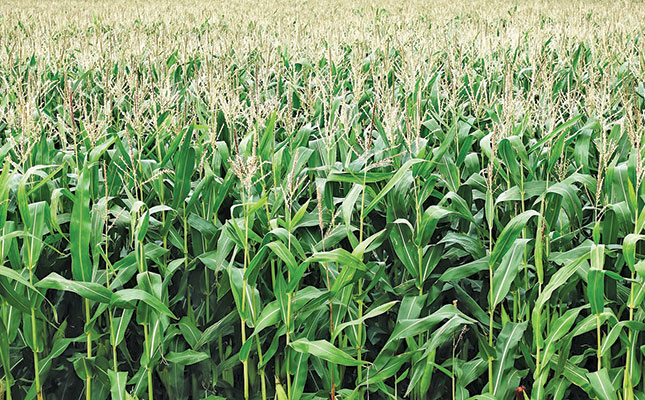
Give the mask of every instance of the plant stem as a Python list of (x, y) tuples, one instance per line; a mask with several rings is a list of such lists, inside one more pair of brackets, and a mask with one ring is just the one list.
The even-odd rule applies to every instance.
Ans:
[[(38, 400), (44, 400), (43, 394), (41, 389), (39, 371), (39, 364), (37, 346), (36, 321), (35, 315), (35, 311), (32, 307), (31, 312), (32, 338), (33, 342), (34, 350), (33, 348), (34, 365), (35, 381), (37, 396)], [(31, 270), (30, 273), (31, 276)]]
[[(490, 286), (489, 291), (489, 328), (488, 343), (491, 348), (493, 345), (493, 325), (494, 321), (493, 292), (493, 266), (489, 261), (489, 282)], [(488, 363), (489, 393), (493, 395), (493, 384), (492, 386), (493, 378), (493, 357), (489, 355), (488, 359)], [(493, 246), (492, 233), (492, 220), (489, 224), (489, 257), (492, 253)]]
[[(5, 388), (4, 388), (7, 400), (11, 400), (11, 386), (12, 384), (10, 376), (11, 366), (9, 365), (3, 365), (5, 373)], [(1, 317), (3, 321), (6, 327), (7, 315), (7, 303), (4, 301), (2, 301), (2, 315)]]
[(596, 315), (596, 320), (597, 324), (596, 328), (597, 338), (597, 367), (598, 371), (602, 368), (601, 353), (601, 324), (600, 315)]
[[(363, 241), (365, 193), (366, 181), (367, 168), (365, 165), (364, 171), (361, 198), (361, 204), (359, 228), (359, 244)], [(363, 325), (362, 321), (357, 328), (357, 360), (362, 362), (362, 357)], [(363, 289), (362, 291), (363, 282), (362, 277), (358, 282), (358, 296), (357, 300), (358, 312), (358, 317), (360, 320), (363, 316)], [(362, 368), (359, 364), (357, 367), (357, 378), (359, 385), (362, 381)], [(359, 398), (362, 398), (362, 391), (359, 391)]]
[[(633, 334), (631, 328), (628, 332), (628, 339), (629, 345), (626, 356), (626, 361), (624, 377), (624, 398), (629, 399), (633, 398), (633, 390), (631, 374), (632, 374), (632, 366), (633, 348), (632, 344), (633, 340)], [(633, 270), (631, 272), (630, 294), (629, 307), (629, 322), (633, 321), (635, 304), (634, 306), (634, 284), (635, 274)], [(638, 217), (639, 215), (638, 208), (636, 208), (634, 222), (634, 233), (638, 235)]]
[[(38, 349), (36, 322), (35, 309), (32, 305), (31, 312), (32, 340), (32, 343), (33, 349), (32, 349), (34, 361), (33, 362), (34, 366), (35, 382), (36, 391), (38, 400), (42, 400), (44, 399), (40, 382), (39, 370)], [(27, 245), (29, 278), (29, 282), (33, 285), (33, 270), (31, 248)]]
[[(105, 219), (104, 224), (105, 228), (104, 235), (104, 252), (107, 258), (109, 247), (109, 210), (108, 205), (109, 195), (107, 181), (108, 183), (107, 169), (105, 161), (103, 163), (103, 169), (105, 188)], [(113, 368), (115, 375), (118, 371), (118, 368), (116, 346), (116, 336), (114, 328), (112, 308), (108, 307), (108, 315), (110, 330), (110, 339), (112, 348)], [(106, 257), (105, 264), (106, 284), (106, 288), (110, 290), (110, 280), (109, 261)], [(161, 226), (165, 225), (165, 214), (162, 212), (162, 220), (164, 221)]]
[[(88, 359), (92, 357), (92, 344), (91, 333), (88, 326), (88, 332), (86, 332), (87, 338), (87, 355)], [(86, 399), (91, 400), (91, 383), (92, 379), (91, 375), (87, 375), (86, 395)], [(90, 307), (89, 300), (85, 299), (86, 324), (89, 324), (90, 318)]]
[(152, 382), (153, 384), (151, 365), (151, 352), (149, 340), (148, 324), (143, 324), (144, 330), (144, 335), (146, 355), (146, 365), (148, 385), (148, 400), (154, 400), (153, 387)]
[(262, 350), (259, 336), (256, 336), (256, 346), (258, 354), (259, 363), (261, 366), (260, 371), (259, 369), (260, 374), (261, 384), (262, 400), (267, 400), (267, 395), (265, 377), (265, 366), (264, 366)]
[[(285, 363), (286, 370), (287, 392), (288, 400), (292, 400), (292, 394), (290, 370), (290, 365), (289, 348), (290, 342), (291, 318), (292, 292), (287, 293), (287, 310), (286, 333)], [(285, 215), (287, 226), (289, 229), (287, 243), (288, 250), (290, 251), (291, 247), (291, 206), (290, 201), (285, 201)], [(291, 272), (288, 268), (288, 281), (291, 281)]]
[[(242, 201), (244, 220), (244, 229), (245, 233), (244, 244), (243, 276), (246, 275), (247, 264), (249, 255), (248, 244), (248, 215), (246, 205), (246, 198), (244, 194), (244, 190), (243, 188)], [(243, 279), (242, 304), (241, 328), (242, 338), (242, 346), (246, 341), (246, 326), (244, 314), (245, 310), (245, 304), (247, 285), (246, 276)], [(244, 398), (249, 399), (249, 388), (248, 365), (248, 359), (243, 361), (244, 383)]]
[[(153, 400), (154, 396), (154, 391), (152, 383), (153, 381), (151, 362), (152, 355), (151, 352), (151, 347), (149, 337), (148, 323), (147, 322), (143, 324), (144, 330), (144, 336), (146, 356), (146, 365), (148, 384), (148, 396), (149, 400)], [(144, 245), (142, 240), (136, 240), (137, 248), (137, 254), (138, 268), (140, 273), (147, 272), (147, 265), (144, 258)], [(147, 316), (149, 317), (149, 312)]]

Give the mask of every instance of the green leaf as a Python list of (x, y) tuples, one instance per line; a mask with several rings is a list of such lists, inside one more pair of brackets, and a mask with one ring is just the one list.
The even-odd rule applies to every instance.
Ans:
[(83, 282), (68, 280), (61, 276), (55, 273), (52, 273), (40, 281), (35, 284), (37, 288), (53, 289), (62, 290), (75, 293), (84, 298), (102, 303), (110, 303), (112, 292), (104, 286), (96, 283), (88, 282)]
[(472, 322), (472, 320), (458, 311), (454, 305), (445, 305), (435, 312), (423, 318), (413, 319), (403, 319), (398, 321), (387, 343), (390, 343), (402, 339), (417, 335), (423, 332), (429, 331), (443, 320), (449, 319), (456, 315), (460, 316), (466, 320)]
[(351, 217), (355, 207), (355, 205), (362, 191), (362, 186), (358, 184), (354, 184), (351, 190), (347, 194), (342, 203), (340, 208), (342, 213), (343, 220), (346, 226), (350, 226), (351, 222)]
[(257, 335), (261, 332), (266, 328), (274, 325), (280, 322), (280, 306), (277, 301), (273, 301), (265, 306), (262, 311), (255, 324), (255, 328), (250, 338)]
[(494, 215), (494, 207), (495, 205), (493, 201), (493, 196), (491, 191), (487, 191), (486, 193), (485, 208), (485, 212), (486, 220), (489, 226), (493, 225)]
[(383, 188), (372, 200), (364, 210), (364, 214), (369, 214), (376, 206), (385, 196), (404, 176), (413, 165), (418, 163), (424, 161), (419, 159), (410, 159), (403, 164), (394, 175)]
[(306, 339), (299, 339), (289, 344), (296, 351), (309, 354), (338, 365), (351, 366), (359, 366), (367, 364), (363, 361), (359, 361), (353, 358), (349, 355), (325, 340), (310, 341)]
[(496, 241), (489, 259), (489, 264), (495, 266), (512, 246), (526, 224), (532, 217), (541, 215), (537, 211), (529, 210), (518, 215), (509, 221), (506, 225)]
[(226, 334), (232, 330), (232, 325), (235, 320), (238, 314), (233, 310), (224, 317), (204, 330), (201, 337), (199, 339), (195, 344), (194, 348), (200, 348), (206, 344), (211, 342), (220, 335), (224, 336)]
[(412, 277), (419, 281), (420, 275), (419, 259), (418, 248), (414, 245), (413, 238), (413, 228), (409, 221), (402, 219), (398, 219), (393, 223), (393, 227), (390, 233), (390, 237), (398, 260), (401, 261)]
[(186, 317), (182, 317), (178, 324), (180, 330), (184, 338), (189, 345), (194, 348), (202, 333), (193, 323), (190, 318)]
[(79, 176), (75, 196), (70, 223), (70, 244), (72, 259), (72, 274), (75, 281), (90, 282), (92, 278), (92, 266), (90, 256), (91, 223), (90, 208), (90, 174), (87, 170), (83, 170)]
[[(587, 306), (583, 306), (568, 310), (553, 323), (550, 324), (542, 355), (542, 360), (544, 363), (548, 363), (557, 350), (566, 344), (561, 341), (569, 332), (574, 325), (578, 316), (582, 310), (587, 308)], [(571, 338), (566, 339), (570, 340)]]
[(276, 389), (276, 400), (288, 400), (288, 397), (277, 376), (275, 377)]
[(193, 126), (191, 125), (187, 130), (184, 137), (182, 146), (179, 152), (175, 154), (173, 162), (175, 166), (175, 184), (173, 189), (172, 208), (176, 210), (183, 210), (186, 198), (190, 190), (191, 180), (194, 171), (195, 159), (195, 151), (191, 145), (192, 138)]
[(592, 387), (594, 391), (598, 397), (604, 400), (617, 400), (616, 391), (611, 382), (607, 369), (604, 368), (596, 372), (586, 374)]
[(141, 218), (138, 224), (137, 229), (137, 240), (139, 241), (143, 241), (147, 232), (149, 223), (150, 214), (149, 210), (146, 210), (146, 211)]
[(517, 347), (518, 343), (527, 327), (527, 321), (520, 323), (510, 323), (505, 324), (497, 339), (497, 344), (496, 351), (497, 355), (493, 364), (493, 394), (503, 393), (507, 393), (509, 388), (507, 387), (508, 379), (508, 371), (513, 367), (515, 359), (513, 353)]
[(114, 336), (111, 340), (111, 344), (115, 345), (115, 346), (120, 344), (124, 338), (128, 325), (135, 310), (125, 309), (120, 317), (114, 317), (112, 320), (112, 324), (114, 331)]
[(548, 284), (544, 288), (541, 294), (536, 301), (535, 305), (535, 309), (540, 310), (542, 309), (553, 293), (556, 290), (568, 281), (571, 276), (582, 267), (589, 255), (588, 252), (559, 269), (551, 278)]
[(39, 292), (37, 288), (31, 284), (25, 279), (19, 273), (12, 269), (0, 265), (0, 276), (6, 277), (11, 281), (15, 281), (28, 288), (42, 297), (44, 296)]
[[(378, 245), (380, 241), (382, 241), (384, 235), (382, 234), (386, 232), (385, 228), (382, 230), (377, 232), (372, 235), (356, 246), (352, 252), (353, 255), (360, 259), (362, 259), (365, 252), (369, 250), (373, 250), (374, 248), (373, 244)], [(378, 241), (377, 239), (382, 239)]]
[(423, 308), (428, 297), (427, 293), (419, 296), (408, 296), (404, 297), (401, 303), (397, 317), (397, 322), (401, 320), (405, 320), (414, 319), (418, 318)]
[(94, 358), (82, 357), (74, 361), (73, 365), (77, 375), (81, 380), (86, 381), (90, 378), (95, 377), (94, 364)]
[(180, 352), (171, 352), (167, 354), (164, 358), (169, 362), (184, 365), (192, 365), (198, 363), (202, 361), (210, 358), (209, 355), (203, 352), (199, 352), (194, 350), (187, 350)]
[(589, 270), (587, 277), (587, 292), (592, 314), (600, 315), (604, 309), (604, 279), (605, 273), (601, 270), (593, 268)]
[(623, 256), (629, 268), (633, 271), (635, 266), (636, 260), (636, 243), (641, 240), (645, 240), (645, 235), (639, 234), (630, 234), (625, 237), (623, 244)]
[(282, 242), (276, 241), (278, 242), (272, 242), (267, 244), (268, 248), (270, 249), (286, 264), (290, 271), (294, 271), (298, 268), (298, 264), (295, 258), (287, 248)]
[(504, 299), (510, 289), (511, 285), (522, 265), (521, 261), (524, 255), (524, 252), (526, 245), (529, 241), (528, 239), (517, 239), (508, 253), (503, 256), (500, 266), (495, 271), (493, 275), (493, 295), (492, 310)]
[(362, 271), (366, 271), (366, 267), (361, 260), (361, 259), (345, 250), (341, 248), (336, 249), (331, 251), (325, 252), (319, 252), (315, 253), (305, 261), (305, 263), (320, 262), (334, 262), (340, 265), (350, 266), (351, 267)]
[(108, 375), (110, 383), (110, 392), (113, 400), (126, 400), (126, 392), (127, 372), (116, 372), (112, 370), (108, 370)]
[(341, 324), (334, 328), (334, 332), (332, 336), (332, 341), (334, 341), (342, 331), (344, 329), (350, 326), (354, 326), (362, 323), (368, 319), (373, 318), (386, 312), (399, 301), (393, 301), (388, 303), (383, 304), (369, 311), (364, 315), (360, 318), (350, 321)]
[(167, 315), (174, 319), (178, 319), (160, 300), (149, 293), (139, 289), (123, 289), (112, 294), (112, 297), (110, 302), (110, 306), (113, 307), (134, 308), (136, 306), (131, 302), (136, 301), (142, 301), (160, 313)]

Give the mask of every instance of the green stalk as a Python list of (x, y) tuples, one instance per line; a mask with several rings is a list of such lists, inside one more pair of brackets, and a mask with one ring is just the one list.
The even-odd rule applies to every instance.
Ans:
[[(12, 383), (9, 375), (10, 373), (10, 365), (6, 366), (5, 367), (5, 387), (4, 387), (6, 398), (7, 400), (11, 400), (12, 399), (11, 392), (11, 387)], [(4, 322), (5, 320), (5, 325), (6, 327), (7, 315), (7, 303), (4, 301), (2, 301), (2, 318)]]
[(144, 331), (145, 348), (146, 354), (146, 365), (148, 385), (148, 400), (154, 400), (153, 387), (152, 372), (150, 367), (151, 361), (151, 353), (149, 340), (148, 323), (144, 324), (143, 323)]
[(256, 344), (258, 355), (260, 365), (262, 366), (259, 371), (260, 372), (261, 386), (262, 400), (267, 400), (266, 380), (265, 377), (265, 366), (264, 366), (262, 350), (259, 336), (256, 336)]
[[(414, 197), (415, 199), (415, 207), (416, 219), (415, 223), (416, 227), (416, 232), (419, 233), (421, 232), (421, 216), (419, 200), (419, 191), (416, 178), (413, 182)], [(421, 247), (415, 241), (415, 245), (417, 248), (418, 270), (418, 283), (419, 296), (423, 295), (423, 284), (422, 280), (423, 272), (423, 251)], [(416, 398), (421, 398), (423, 394), (418, 386), (414, 393)], [(420, 333), (418, 337), (419, 344), (424, 342), (424, 333)]]
[[(188, 272), (188, 226), (187, 222), (185, 202), (184, 201), (183, 208), (183, 245), (184, 267), (187, 274)], [(191, 296), (191, 291), (187, 289), (187, 303), (189, 311), (192, 307)]]
[[(205, 321), (206, 323), (210, 322), (210, 291), (211, 293), (210, 286), (210, 281), (208, 272), (208, 268), (204, 268), (204, 272), (205, 292), (204, 294), (206, 299), (205, 311)], [(206, 221), (211, 213), (206, 210), (205, 201), (202, 204), (202, 212)], [(202, 244), (202, 248), (207, 248), (207, 244), (203, 235), (201, 236)]]
[(456, 346), (455, 335), (453, 332), (452, 339), (452, 353), (451, 374), (451, 398), (454, 400), (456, 395), (455, 369), (455, 350)]
[[(335, 384), (334, 380), (335, 368), (335, 363), (329, 361), (330, 379), (330, 387), (331, 389), (330, 398), (333, 399), (335, 398)], [(330, 322), (330, 341), (333, 346), (335, 341), (333, 336), (334, 332), (333, 301), (330, 298), (329, 302)], [(326, 271), (326, 275), (327, 283), (328, 290), (331, 290), (331, 286), (329, 276), (329, 270), (328, 263), (324, 262), (323, 265)], [(324, 236), (322, 238), (323, 248), (323, 252), (325, 251)]]
[[(103, 163), (103, 168), (105, 188), (105, 221), (104, 244), (104, 251), (107, 258), (108, 253), (109, 239), (109, 234), (108, 217), (109, 213), (108, 206), (108, 200), (109, 196), (107, 182), (107, 170), (105, 160)], [(113, 321), (113, 313), (111, 307), (108, 307), (108, 315), (110, 330), (110, 339), (112, 348), (113, 368), (115, 375), (118, 371), (116, 344), (116, 338)], [(106, 258), (105, 272), (106, 274), (106, 287), (110, 290), (110, 281), (109, 260)]]
[[(520, 167), (520, 200), (521, 212), (524, 213), (525, 211), (525, 194), (523, 164), (521, 159), (519, 163)], [(528, 250), (526, 246), (524, 249), (523, 261), (524, 267), (524, 275), (525, 293), (528, 293), (529, 289), (528, 268)], [(522, 311), (521, 296), (518, 289), (519, 304), (518, 305), (518, 311), (520, 314), (520, 318)], [(527, 239), (527, 229), (525, 225), (522, 229), (522, 238)], [(530, 317), (529, 312), (528, 301), (526, 307), (526, 320), (529, 321)]]
[[(249, 257), (248, 250), (248, 215), (246, 207), (246, 200), (243, 188), (242, 193), (242, 201), (244, 220), (244, 227), (245, 233), (244, 244), (243, 277), (242, 306), (241, 326), (242, 342), (242, 346), (246, 341), (246, 325), (244, 316), (245, 308), (245, 303), (247, 286), (246, 273), (248, 258)], [(249, 388), (248, 365), (248, 359), (243, 361), (244, 381), (244, 399), (249, 399)]]
[[(493, 325), (494, 321), (493, 292), (493, 266), (489, 261), (489, 280), (490, 284), (489, 293), (489, 329), (488, 342), (490, 347), (494, 346), (493, 345)], [(489, 355), (488, 359), (488, 363), (489, 393), (492, 394), (493, 392), (493, 388), (492, 384), (493, 380), (493, 357)], [(489, 224), (489, 255), (492, 254), (493, 245), (492, 234), (492, 220)]]
[[(289, 350), (290, 341), (291, 321), (291, 310), (292, 296), (289, 291), (287, 294), (287, 310), (286, 333), (285, 363), (286, 370), (287, 390), (287, 394), (288, 400), (292, 399), (291, 381), (290, 370), (290, 358), (288, 354)], [(285, 201), (285, 214), (287, 225), (289, 228), (289, 233), (290, 233), (291, 221), (291, 213), (289, 201)], [(290, 252), (291, 242), (291, 234), (288, 234), (288, 249)], [(291, 279), (291, 274), (288, 270), (288, 281), (292, 280)]]
[[(420, 233), (421, 215), (419, 201), (419, 196), (416, 179), (415, 178), (413, 186), (415, 198), (416, 225), (416, 229), (418, 233)], [(419, 295), (423, 295), (423, 282), (421, 282), (423, 271), (423, 252), (421, 247), (417, 245), (418, 269), (419, 278), (418, 285)]]
[[(258, 353), (259, 365), (261, 365), (259, 371), (260, 375), (261, 385), (262, 400), (267, 400), (266, 380), (265, 375), (265, 365), (264, 365), (262, 349), (259, 336), (256, 336), (256, 348)], [(245, 212), (245, 230), (246, 234), (245, 241), (249, 242), (248, 241), (248, 217)], [(245, 255), (245, 264), (247, 264), (249, 260), (248, 251)], [(254, 321), (254, 325), (256, 325), (258, 321)], [(248, 247), (247, 243), (245, 243), (245, 247), (249, 248)], [(245, 284), (247, 279), (244, 279)]]
[(116, 349), (116, 337), (114, 329), (113, 320), (112, 322), (113, 317), (113, 313), (109, 308), (108, 310), (108, 314), (110, 322), (110, 336), (112, 344), (113, 369), (115, 373), (118, 372), (117, 354)]
[[(632, 370), (633, 344), (632, 346), (633, 338), (633, 334), (631, 328), (628, 331), (628, 337), (629, 347), (627, 351), (624, 378), (624, 390), (623, 397), (626, 399), (633, 399), (633, 389), (631, 376)], [(630, 294), (629, 307), (629, 321), (632, 322), (634, 315), (634, 284), (635, 274), (633, 270), (631, 272)], [(637, 204), (635, 211), (634, 226), (634, 233), (638, 235), (638, 219), (639, 213)], [(638, 193), (638, 183), (636, 189)]]
[[(154, 400), (154, 389), (152, 384), (153, 380), (152, 376), (153, 372), (151, 366), (151, 348), (149, 340), (148, 323), (143, 323), (144, 331), (144, 336), (146, 356), (146, 366), (148, 385), (148, 400)], [(137, 244), (138, 250), (137, 248), (138, 267), (140, 273), (145, 272), (147, 269), (144, 258), (144, 254), (143, 241), (138, 239)]]
[[(359, 224), (359, 243), (362, 243), (363, 239), (364, 217), (364, 211), (366, 179), (367, 168), (365, 166), (364, 171), (361, 198), (361, 206)], [(357, 328), (357, 360), (362, 362), (362, 345), (364, 324), (362, 321)], [(357, 301), (358, 311), (358, 317), (360, 320), (363, 316), (363, 301), (362, 299), (363, 293), (362, 289), (363, 283), (362, 277), (358, 282), (358, 297)], [(357, 378), (359, 384), (362, 380), (362, 368), (359, 364), (357, 367)], [(359, 393), (359, 398), (362, 398), (362, 390)]]
[[(38, 351), (35, 349), (33, 351), (34, 362), (35, 381), (37, 396), (38, 400), (42, 400), (44, 399), (40, 383), (39, 370)], [(32, 307), (31, 312), (32, 336), (33, 344), (36, 349), (37, 345), (36, 324), (35, 311)], [(30, 270), (30, 282), (31, 280), (31, 275), (32, 275)]]
[[(540, 296), (542, 292), (543, 280), (544, 278), (542, 258), (543, 234), (542, 232), (545, 224), (544, 216), (544, 212), (546, 208), (547, 199), (546, 196), (541, 203), (540, 210), (540, 216), (536, 233), (536, 248), (534, 257), (536, 266), (536, 270), (538, 277), (538, 296)], [(540, 343), (536, 337), (536, 369), (535, 376), (540, 378), (541, 370), (541, 351), (542, 349)], [(542, 325), (541, 323), (542, 319), (541, 310), (538, 310), (538, 316), (536, 323), (535, 331), (541, 335), (542, 329)], [(548, 190), (550, 177), (550, 173), (547, 171), (546, 186), (545, 194)], [(548, 306), (547, 308), (547, 329), (548, 327)], [(548, 247), (546, 250), (548, 257)]]
[[(31, 310), (32, 341), (33, 347), (32, 351), (33, 355), (33, 360), (35, 379), (35, 384), (37, 396), (37, 400), (43, 400), (44, 398), (40, 382), (38, 352), (37, 337), (35, 309), (32, 305)], [(29, 282), (33, 285), (33, 268), (34, 268), (32, 260), (31, 247), (27, 245), (29, 278)]]
[(601, 324), (600, 315), (596, 315), (596, 320), (597, 324), (596, 328), (597, 338), (597, 367), (598, 371), (600, 371), (602, 367), (601, 354)]
[(290, 358), (288, 354), (287, 355), (290, 343), (290, 334), (289, 336), (291, 321), (290, 317), (291, 313), (291, 293), (287, 293), (287, 312), (286, 335), (285, 362), (286, 371), (287, 389), (287, 396), (289, 400), (291, 400), (291, 388), (290, 365)]
[[(86, 332), (87, 338), (87, 354), (88, 360), (92, 355), (92, 346), (91, 331)], [(86, 399), (91, 400), (91, 375), (87, 375), (86, 395)], [(86, 323), (89, 323), (90, 319), (90, 307), (89, 300), (85, 298), (85, 309)]]

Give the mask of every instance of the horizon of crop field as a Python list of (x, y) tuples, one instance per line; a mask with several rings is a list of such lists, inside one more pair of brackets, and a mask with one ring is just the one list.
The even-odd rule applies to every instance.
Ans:
[(5, 0), (0, 8), (0, 399), (275, 399), (279, 400), (370, 399), (576, 399), (629, 400), (645, 398), (645, 239), (645, 2), (635, 1), (367, 1), (85, 1)]

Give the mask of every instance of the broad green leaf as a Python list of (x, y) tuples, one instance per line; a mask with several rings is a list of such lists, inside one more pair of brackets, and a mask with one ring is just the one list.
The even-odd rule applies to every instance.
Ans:
[(502, 258), (500, 266), (494, 271), (493, 278), (493, 297), (492, 308), (494, 309), (504, 298), (510, 289), (512, 283), (515, 279), (522, 265), (521, 260), (524, 255), (524, 251), (529, 240), (527, 239), (517, 239), (509, 251)]
[(513, 324), (509, 322), (504, 327), (498, 337), (496, 350), (497, 354), (493, 363), (493, 394), (503, 393), (507, 393), (509, 388), (507, 387), (508, 379), (508, 371), (513, 367), (515, 359), (513, 352), (515, 351), (518, 343), (527, 327), (527, 322)]
[(636, 262), (636, 245), (638, 241), (645, 239), (645, 235), (641, 234), (630, 234), (625, 237), (623, 244), (623, 256), (627, 264), (631, 270), (633, 270)]
[(135, 306), (131, 302), (138, 301), (142, 301), (160, 313), (167, 315), (174, 319), (177, 319), (173, 313), (156, 297), (140, 289), (122, 289), (112, 294), (110, 302), (110, 307), (134, 308)]
[(302, 353), (306, 353), (334, 363), (338, 365), (353, 366), (365, 365), (365, 361), (359, 361), (353, 358), (327, 341), (323, 340), (310, 341), (306, 339), (299, 339), (289, 344), (294, 350)]
[(511, 247), (519, 235), (526, 224), (532, 217), (541, 215), (537, 211), (529, 210), (518, 215), (509, 221), (504, 228), (496, 241), (489, 259), (489, 264), (495, 266), (507, 252)]
[(443, 320), (449, 319), (456, 315), (459, 315), (467, 321), (473, 321), (458, 311), (454, 305), (445, 305), (433, 313), (423, 318), (411, 319), (403, 319), (398, 321), (388, 341), (390, 343), (402, 339), (420, 334), (420, 333), (429, 331)]
[(177, 363), (183, 365), (192, 365), (200, 362), (209, 358), (209, 355), (203, 352), (199, 352), (194, 350), (187, 350), (180, 352), (171, 352), (164, 356), (166, 360), (172, 363)]
[(194, 172), (195, 158), (195, 150), (191, 145), (193, 129), (192, 124), (186, 131), (181, 148), (175, 155), (173, 162), (176, 170), (175, 175), (175, 184), (173, 190), (173, 199), (172, 208), (176, 210), (183, 210), (185, 204), (185, 200), (190, 190), (191, 178)]
[(72, 272), (75, 281), (88, 282), (92, 281), (92, 266), (90, 256), (91, 223), (90, 208), (90, 174), (89, 170), (83, 170), (79, 176), (75, 194), (74, 204), (72, 212), (72, 217), (70, 221), (70, 244), (72, 259)]
[(549, 282), (542, 291), (535, 304), (535, 309), (542, 309), (553, 293), (556, 290), (568, 281), (570, 277), (586, 264), (586, 260), (589, 256), (589, 254), (583, 254), (582, 256), (570, 262), (566, 265), (558, 270), (551, 278)]
[(334, 341), (342, 331), (344, 329), (350, 326), (354, 326), (362, 323), (368, 319), (373, 318), (386, 312), (399, 301), (391, 301), (393, 302), (386, 303), (374, 308), (361, 317), (357, 319), (340, 324), (336, 327), (332, 336), (332, 341)]
[(295, 258), (283, 243), (278, 241), (279, 242), (272, 242), (266, 245), (286, 264), (290, 271), (294, 271), (298, 268), (298, 264)]
[(612, 384), (607, 370), (604, 368), (596, 372), (586, 374), (592, 387), (597, 396), (602, 399), (611, 400), (617, 400), (616, 391)]
[(42, 295), (35, 286), (34, 286), (21, 275), (13, 269), (8, 268), (4, 266), (0, 266), (0, 276), (6, 277), (11, 281), (15, 281), (28, 288), (42, 297)]
[(319, 252), (315, 253), (305, 261), (305, 263), (320, 262), (334, 262), (340, 265), (350, 266), (351, 267), (359, 270), (364, 271), (366, 268), (361, 259), (345, 250), (341, 248), (336, 249), (331, 251), (323, 252)]
[(406, 268), (412, 277), (418, 280), (421, 272), (419, 252), (413, 241), (413, 228), (409, 221), (402, 219), (397, 219), (393, 224), (390, 236), (397, 258)]
[(37, 288), (53, 289), (62, 290), (75, 293), (84, 298), (102, 303), (110, 303), (112, 292), (104, 286), (96, 283), (71, 280), (69, 280), (55, 273), (51, 273), (46, 277), (35, 284)]
[(110, 392), (113, 400), (126, 400), (126, 392), (127, 372), (116, 372), (112, 370), (108, 370), (108, 375), (110, 383)]
[(587, 293), (592, 313), (597, 315), (602, 313), (604, 309), (604, 282), (605, 272), (601, 270), (593, 268), (589, 270), (587, 277), (588, 282), (587, 287)]
[(355, 208), (355, 205), (362, 191), (362, 186), (358, 184), (354, 184), (351, 190), (348, 192), (341, 205), (341, 208), (343, 220), (346, 226), (351, 225), (351, 220), (352, 214)]
[(423, 161), (422, 160), (416, 159), (410, 159), (403, 164), (394, 175), (383, 188), (372, 200), (367, 206), (364, 211), (365, 214), (369, 214), (376, 206), (385, 196), (403, 177), (413, 165)]

